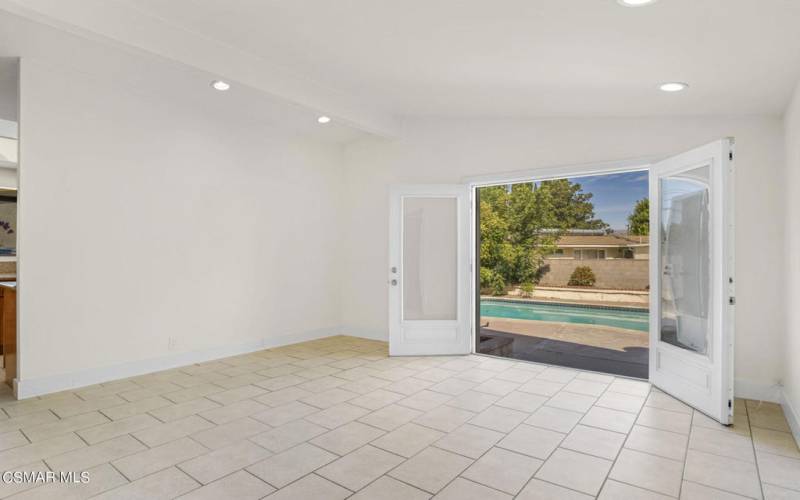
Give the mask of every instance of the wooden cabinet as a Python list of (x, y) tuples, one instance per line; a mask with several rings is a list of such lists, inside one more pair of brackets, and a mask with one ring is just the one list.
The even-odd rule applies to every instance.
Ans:
[(16, 292), (15, 285), (5, 284), (0, 284), (0, 338), (2, 341), (2, 352), (4, 360), (5, 376), (5, 382), (13, 387), (13, 381), (16, 376), (17, 361), (16, 356)]

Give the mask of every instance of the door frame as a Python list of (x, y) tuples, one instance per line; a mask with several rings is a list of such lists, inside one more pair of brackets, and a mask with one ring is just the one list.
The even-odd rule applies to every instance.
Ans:
[[(480, 288), (479, 283), (480, 275), (476, 265), (479, 249), (479, 233), (477, 225), (478, 218), (477, 193), (477, 188), (525, 182), (530, 182), (596, 175), (606, 175), (639, 171), (645, 171), (650, 172), (651, 165), (663, 158), (650, 156), (641, 158), (617, 161), (597, 162), (582, 164), (577, 164), (521, 170), (504, 173), (465, 177), (461, 181), (468, 185), (469, 199), (469, 247), (470, 277), (469, 281), (471, 288), (469, 295), (471, 299), (470, 310), (470, 333), (471, 345), (470, 352), (476, 355), (477, 339), (479, 332), (479, 314)], [(652, 255), (652, 244), (648, 252)]]

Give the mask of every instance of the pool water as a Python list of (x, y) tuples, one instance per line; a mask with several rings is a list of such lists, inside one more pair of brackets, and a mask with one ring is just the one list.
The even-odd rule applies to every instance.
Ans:
[(600, 325), (648, 332), (649, 328), (649, 313), (645, 311), (620, 310), (584, 307), (557, 304), (523, 303), (486, 300), (481, 300), (480, 310), (482, 317), (494, 317), (585, 324)]

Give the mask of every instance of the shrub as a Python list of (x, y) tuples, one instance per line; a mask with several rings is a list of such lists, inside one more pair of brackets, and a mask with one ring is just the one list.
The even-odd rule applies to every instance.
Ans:
[(503, 276), (491, 269), (481, 267), (480, 272), (480, 282), (481, 292), (484, 293), (484, 291), (496, 296), (506, 295), (506, 285)]
[(534, 289), (534, 284), (531, 282), (525, 282), (520, 285), (521, 295), (526, 298), (528, 298), (532, 297)]
[(570, 286), (594, 286), (596, 279), (595, 275), (589, 266), (577, 266), (571, 274), (568, 284)]

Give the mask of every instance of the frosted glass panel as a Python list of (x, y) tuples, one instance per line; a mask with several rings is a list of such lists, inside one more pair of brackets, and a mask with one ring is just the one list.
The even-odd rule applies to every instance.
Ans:
[(403, 200), (403, 262), (402, 268), (403, 320), (457, 320), (457, 202), (456, 198), (418, 198), (408, 197)]
[(709, 197), (709, 167), (705, 166), (688, 171), (660, 178), (661, 216), (660, 238), (661, 270), (661, 303), (660, 338), (664, 342), (705, 355), (708, 351), (711, 328), (710, 299), (710, 266), (711, 262), (710, 247), (711, 235)]

